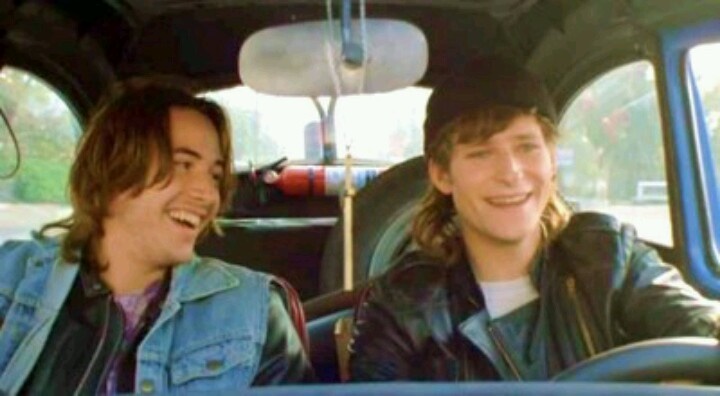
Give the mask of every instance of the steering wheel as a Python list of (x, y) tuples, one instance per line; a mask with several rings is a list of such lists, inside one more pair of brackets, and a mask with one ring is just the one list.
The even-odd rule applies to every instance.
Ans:
[(574, 381), (657, 382), (677, 380), (699, 382), (707, 384), (720, 384), (720, 342), (714, 338), (692, 337), (677, 337), (649, 340), (635, 343), (612, 349), (576, 365), (554, 377), (553, 381)]

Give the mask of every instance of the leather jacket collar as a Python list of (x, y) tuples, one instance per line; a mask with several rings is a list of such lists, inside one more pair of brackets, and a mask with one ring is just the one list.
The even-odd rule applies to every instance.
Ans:
[(468, 261), (464, 260), (452, 266), (448, 271), (448, 284), (457, 286), (455, 290), (450, 289), (449, 297), (454, 316), (461, 322), (485, 307), (484, 298), (480, 290), (476, 281), (475, 276)]
[[(464, 260), (448, 270), (449, 291), (449, 306), (455, 320), (455, 326), (463, 337), (490, 358), (505, 378), (539, 378), (546, 374), (544, 347), (545, 305), (539, 299), (500, 318), (491, 319), (485, 309), (485, 301), (468, 261)], [(544, 270), (547, 249), (543, 249), (535, 258), (532, 264), (531, 277), (539, 292), (544, 285)]]
[[(465, 257), (462, 261), (452, 266), (448, 270), (448, 285), (454, 285), (450, 290), (451, 305), (454, 309), (453, 314), (462, 322), (478, 311), (484, 309), (485, 305), (485, 301), (469, 262)], [(531, 266), (531, 278), (536, 288), (541, 292), (545, 284), (544, 267), (547, 260), (547, 253), (548, 249), (544, 247), (535, 257)]]
[(91, 298), (103, 296), (111, 293), (110, 289), (105, 284), (100, 278), (96, 271), (91, 270), (86, 266), (82, 266), (79, 275), (81, 288), (83, 293), (86, 298)]

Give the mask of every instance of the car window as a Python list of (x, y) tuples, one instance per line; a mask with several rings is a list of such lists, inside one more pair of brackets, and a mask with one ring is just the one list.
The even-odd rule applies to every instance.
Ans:
[[(711, 191), (717, 184), (717, 178), (720, 173), (720, 71), (717, 66), (720, 59), (720, 43), (712, 43), (695, 46), (688, 51), (688, 58), (695, 88), (692, 92), (698, 97), (701, 105), (693, 108), (695, 115), (698, 119), (695, 125), (697, 129), (696, 131), (700, 144), (698, 145), (700, 156), (707, 158), (706, 172), (702, 172), (708, 179), (705, 207), (708, 214), (710, 228), (715, 230), (709, 238), (715, 245), (717, 251), (717, 235), (718, 225), (716, 221), (718, 208), (718, 191)], [(716, 180), (710, 180), (714, 176)]]
[[(274, 96), (257, 93), (248, 87), (237, 87), (204, 93), (222, 105), (228, 114), (233, 128), (236, 168), (241, 169), (251, 164), (264, 165), (286, 156), (290, 161), (313, 163), (320, 163), (322, 159), (322, 141), (318, 110), (310, 98)], [(387, 164), (397, 163), (422, 153), (422, 124), (425, 114), (425, 105), (432, 90), (419, 87), (411, 87), (387, 93), (347, 96), (341, 98), (336, 104), (335, 111), (336, 138), (335, 149), (338, 158), (344, 158), (348, 143), (353, 157), (359, 160), (375, 161)], [(329, 99), (325, 97), (318, 99), (323, 109), (328, 109)]]
[[(81, 133), (81, 127), (76, 117), (65, 102), (50, 85), (32, 74), (17, 68), (3, 67), (0, 71), (0, 106), (17, 137), (21, 156), (21, 165), (18, 172), (11, 178), (0, 179), (0, 243), (8, 239), (28, 239), (31, 231), (50, 221), (58, 219), (70, 213), (66, 190), (68, 175), (76, 143)], [(15, 146), (5, 124), (0, 122), (0, 175), (7, 175), (15, 168), (16, 160)]]
[(561, 141), (558, 148), (559, 182), (561, 191), (576, 209), (606, 212), (634, 225), (643, 239), (667, 246), (672, 246), (672, 229), (669, 207), (661, 125), (657, 97), (654, 68), (649, 61), (639, 61), (618, 67), (597, 78), (581, 91), (570, 104), (560, 123)]
[(714, 43), (697, 46), (691, 49), (689, 53), (689, 58), (691, 63), (696, 85), (702, 102), (702, 108), (710, 140), (710, 146), (716, 175), (720, 174), (720, 69), (718, 69), (718, 62), (720, 59), (720, 44)]

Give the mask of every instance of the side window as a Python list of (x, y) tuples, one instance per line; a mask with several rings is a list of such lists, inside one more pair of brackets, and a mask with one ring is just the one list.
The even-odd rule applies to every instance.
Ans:
[(640, 238), (666, 246), (672, 246), (672, 231), (669, 207), (661, 125), (657, 97), (654, 68), (650, 62), (638, 61), (609, 71), (595, 80), (574, 99), (564, 114), (560, 124), (561, 140), (558, 149), (559, 185), (564, 195), (577, 210), (588, 210), (608, 213), (636, 226)]
[(20, 169), (10, 178), (6, 177), (15, 168), (17, 160), (16, 147), (5, 122), (0, 123), (0, 199), (0, 243), (10, 239), (26, 239), (30, 237), (30, 231), (35, 230), (47, 222), (59, 219), (70, 212), (66, 191), (68, 175), (76, 144), (81, 132), (81, 128), (77, 118), (57, 92), (46, 83), (30, 73), (11, 67), (3, 67), (0, 71), (0, 107), (16, 136), (20, 155)]
[(715, 43), (696, 46), (689, 51), (689, 56), (695, 83), (697, 87), (701, 102), (708, 134), (715, 172), (715, 176), (720, 175), (720, 70), (717, 62), (720, 57), (720, 44)]
[[(718, 59), (720, 59), (720, 43), (715, 42), (695, 46), (688, 51), (688, 57), (692, 81), (694, 97), (699, 98), (700, 105), (693, 108), (697, 120), (695, 126), (698, 139), (698, 152), (702, 166), (706, 170), (703, 174), (707, 177), (705, 184), (707, 189), (705, 207), (709, 228), (715, 231), (709, 234), (716, 253), (718, 248), (718, 205), (720, 192), (717, 187), (720, 174), (720, 71), (718, 67)], [(717, 252), (714, 260), (717, 264)], [(713, 176), (715, 180), (711, 180)]]

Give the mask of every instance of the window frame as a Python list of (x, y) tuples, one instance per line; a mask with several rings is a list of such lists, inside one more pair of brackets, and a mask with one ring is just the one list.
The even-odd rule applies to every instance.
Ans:
[(673, 221), (676, 244), (682, 255), (689, 277), (705, 294), (720, 296), (720, 204), (717, 191), (718, 183), (715, 173), (708, 131), (704, 118), (700, 97), (689, 67), (689, 50), (696, 45), (720, 41), (720, 21), (712, 21), (684, 28), (660, 30), (661, 71), (658, 75), (659, 89), (662, 93), (661, 110), (669, 131), (668, 152), (671, 175), (670, 199), (674, 204), (676, 216)]

